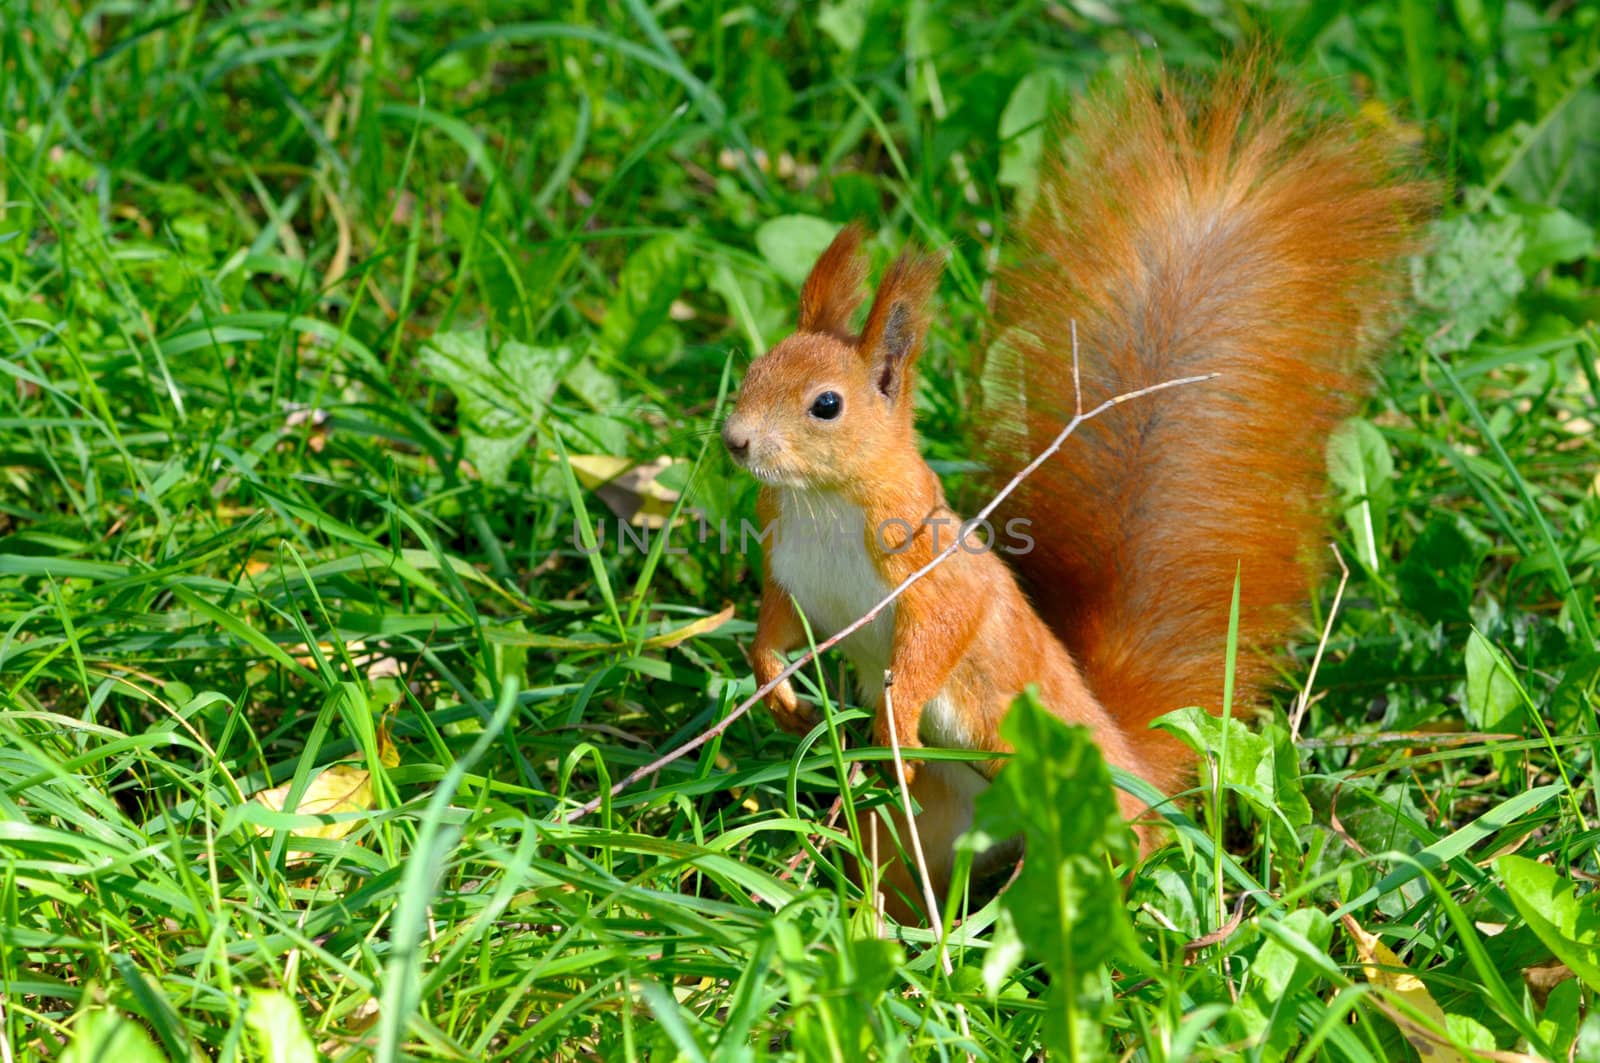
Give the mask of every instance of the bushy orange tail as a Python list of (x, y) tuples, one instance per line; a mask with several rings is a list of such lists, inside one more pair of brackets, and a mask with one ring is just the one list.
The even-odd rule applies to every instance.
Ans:
[[(1202, 90), (1132, 79), (1115, 97), (1078, 104), (1021, 229), (1022, 255), (1000, 280), (996, 338), (985, 369), (985, 403), (993, 429), (986, 455), (1000, 481), (1051, 440), (1074, 409), (1070, 333), (1077, 325), (1085, 409), (1105, 398), (1171, 378), (1216, 372), (1220, 378), (1135, 400), (1089, 423), (1017, 493), (1007, 515), (1030, 517), (1036, 548), (1017, 560), (1042, 615), (1071, 650), (1100, 701), (1124, 726), (1155, 782), (1169, 790), (1181, 784), (1190, 759), (1177, 743), (1146, 727), (1152, 718), (1189, 704), (1220, 710), (1228, 617), (1236, 566), (1241, 566), (1241, 646), (1272, 646), (1287, 636), (1307, 595), (1323, 526), (1324, 442), (1364, 392), (1363, 365), (1389, 318), (1403, 260), (1432, 189), (1401, 175), (1402, 154), (1393, 135), (1315, 113), (1259, 59), (1242, 61)], [(1235, 703), (1248, 705), (1268, 678), (1270, 662), (1257, 652), (1239, 653)]]

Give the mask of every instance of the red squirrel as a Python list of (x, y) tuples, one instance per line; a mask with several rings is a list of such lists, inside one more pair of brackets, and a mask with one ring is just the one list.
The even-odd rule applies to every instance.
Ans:
[[(887, 747), (886, 670), (899, 745), (1006, 751), (996, 729), (1017, 694), (1032, 683), (1057, 717), (1090, 728), (1108, 761), (1170, 792), (1183, 787), (1194, 756), (1149, 722), (1185, 705), (1221, 709), (1227, 624), (1236, 570), (1241, 580), (1240, 645), (1253, 651), (1282, 643), (1316, 575), (1310, 557), (1323, 533), (1324, 439), (1363, 394), (1362, 367), (1381, 338), (1430, 188), (1404, 176), (1397, 136), (1316, 112), (1260, 60), (1243, 60), (1199, 90), (1133, 73), (1114, 93), (1078, 104), (1045, 163), (1034, 203), (1021, 222), (1015, 264), (1000, 273), (985, 386), (983, 455), (999, 486), (1055, 436), (1077, 405), (1071, 336), (1077, 332), (1083, 407), (1167, 379), (1217, 373), (1216, 379), (1132, 400), (1087, 423), (1015, 493), (996, 521), (1025, 516), (1034, 547), (1007, 563), (998, 551), (956, 551), (841, 647), (854, 664), (864, 705), (876, 708), (873, 741)], [(861, 228), (844, 227), (803, 283), (796, 332), (751, 364), (721, 435), (731, 456), (761, 481), (757, 513), (772, 528), (753, 656), (757, 683), (768, 683), (805, 639), (798, 605), (819, 641), (856, 619), (951, 541), (959, 522), (916, 444), (912, 399), (940, 265), (908, 252), (885, 273), (859, 331), (852, 326), (866, 272)], [(942, 893), (951, 872), (953, 839), (971, 824), (971, 801), (1004, 761), (909, 763), (931, 878)], [(1258, 701), (1271, 673), (1264, 653), (1241, 651), (1236, 662), (1236, 703)], [(778, 724), (802, 734), (816, 718), (785, 681), (767, 699)], [(1122, 793), (1128, 818), (1145, 810)]]

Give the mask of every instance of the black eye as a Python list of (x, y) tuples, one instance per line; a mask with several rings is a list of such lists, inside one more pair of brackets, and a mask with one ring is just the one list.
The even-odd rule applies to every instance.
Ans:
[(827, 391), (820, 394), (814, 401), (809, 410), (810, 415), (821, 420), (831, 420), (837, 418), (842, 411), (842, 398), (837, 392)]

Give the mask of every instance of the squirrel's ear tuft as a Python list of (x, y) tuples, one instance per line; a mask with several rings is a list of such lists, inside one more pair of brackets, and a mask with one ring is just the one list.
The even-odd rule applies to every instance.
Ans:
[(865, 233), (860, 223), (852, 222), (844, 227), (818, 259), (803, 286), (800, 299), (799, 330), (805, 332), (825, 332), (843, 336), (850, 335), (849, 319), (863, 300), (862, 286), (866, 273), (866, 258), (860, 247)]
[(907, 252), (897, 259), (882, 280), (863, 328), (858, 349), (870, 365), (875, 386), (894, 406), (906, 395), (908, 408), (912, 369), (924, 346), (929, 318), (929, 302), (938, 282), (943, 263), (941, 259)]

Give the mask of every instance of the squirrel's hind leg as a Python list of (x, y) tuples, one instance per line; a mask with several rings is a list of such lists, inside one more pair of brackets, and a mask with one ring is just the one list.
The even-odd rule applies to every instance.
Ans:
[[(975, 799), (989, 783), (970, 763), (927, 760), (910, 784), (911, 793), (920, 810), (915, 822), (934, 896), (941, 906), (946, 903), (955, 863), (955, 840), (972, 825)], [(878, 887), (885, 911), (903, 924), (927, 923), (921, 878), (916, 874), (911, 839), (899, 801), (861, 820), (861, 851), (879, 865)], [(970, 878), (975, 905), (983, 903), (999, 884), (1021, 853), (1020, 839), (1002, 843), (978, 856)], [(861, 867), (853, 868), (855, 878), (865, 886)]]

